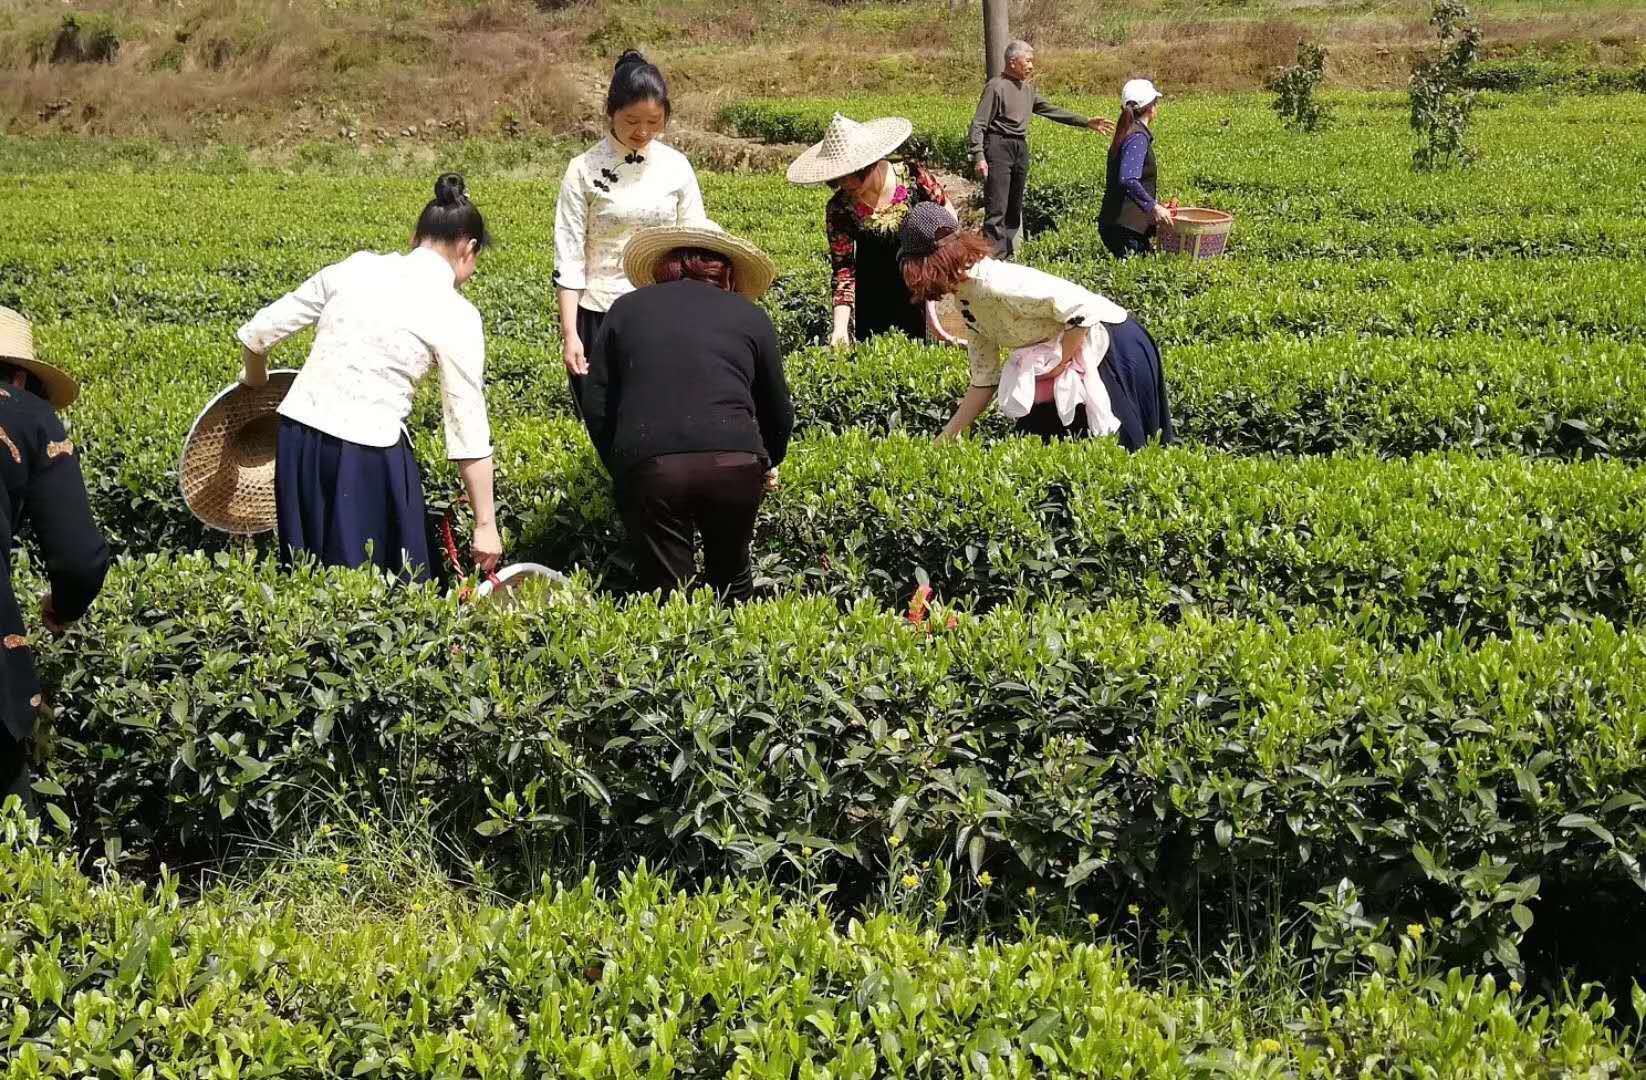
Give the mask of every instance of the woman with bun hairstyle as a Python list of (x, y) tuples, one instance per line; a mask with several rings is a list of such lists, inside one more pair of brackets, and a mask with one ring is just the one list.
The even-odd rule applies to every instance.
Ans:
[(457, 461), (475, 517), (473, 556), (478, 569), (489, 571), (499, 563), (501, 546), (494, 513), (492, 447), (483, 386), (484, 342), (481, 316), (459, 292), (476, 271), (477, 256), (491, 241), (481, 212), (469, 199), (462, 176), (445, 173), (417, 220), (409, 252), (384, 254), (363, 251), (318, 272), (291, 293), (262, 309), (236, 333), (244, 347), (242, 382), (255, 387), (268, 382), (267, 354), (276, 344), (308, 325), (318, 327), (309, 355), (281, 403), (274, 474), (278, 537), (283, 560), (305, 552), (327, 565), (371, 565), (415, 579), (427, 578), (430, 567), (427, 519), (419, 469), (403, 425), (412, 411), (414, 388), (433, 366), (439, 369), (447, 454)]
[(583, 415), (583, 392), (593, 343), (610, 305), (634, 288), (623, 271), (622, 250), (634, 233), (644, 227), (701, 224), (706, 218), (698, 181), (686, 156), (659, 141), (672, 112), (664, 75), (640, 53), (630, 49), (618, 59), (606, 98), (607, 135), (568, 165), (559, 193), (555, 221), (555, 272), (563, 351), (574, 407)]

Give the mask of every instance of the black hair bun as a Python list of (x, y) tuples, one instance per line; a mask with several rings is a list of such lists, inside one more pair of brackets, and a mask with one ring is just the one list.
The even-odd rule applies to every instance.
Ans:
[(634, 49), (630, 49), (623, 52), (614, 65), (614, 71), (619, 72), (629, 65), (643, 65), (649, 63), (643, 53)]
[(457, 206), (467, 201), (465, 180), (459, 173), (447, 173), (442, 175), (435, 181), (434, 200), (438, 206)]

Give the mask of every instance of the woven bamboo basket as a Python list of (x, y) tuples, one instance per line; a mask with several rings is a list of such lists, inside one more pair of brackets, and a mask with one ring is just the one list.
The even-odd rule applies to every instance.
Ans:
[(1173, 224), (1161, 226), (1158, 233), (1159, 247), (1162, 253), (1187, 255), (1191, 258), (1203, 259), (1217, 257), (1225, 252), (1234, 220), (1232, 214), (1210, 208), (1186, 207), (1175, 211)]

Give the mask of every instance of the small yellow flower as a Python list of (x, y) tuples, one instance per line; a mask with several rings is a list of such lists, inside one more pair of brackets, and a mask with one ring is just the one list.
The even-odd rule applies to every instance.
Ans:
[(1038, 889), (1034, 886), (1028, 886), (1027, 893), (1028, 898), (1032, 900), (1036, 898), (1038, 894)]
[(1519, 994), (1523, 988), (1520, 982), (1513, 980), (1510, 981), (1508, 988), (1511, 994)]
[(1128, 914), (1134, 918), (1140, 915), (1141, 908), (1136, 903), (1128, 905), (1127, 910)]
[(1281, 1044), (1276, 1040), (1271, 1038), (1267, 1038), (1260, 1041), (1257, 1045), (1257, 1050), (1261, 1053), (1270, 1055), (1279, 1053), (1282, 1048)]
[(987, 871), (983, 871), (977, 878), (979, 884), (986, 889), (992, 885), (993, 881), (991, 874)]
[(902, 884), (907, 888), (912, 889), (918, 886), (920, 880), (916, 875), (912, 874), (905, 874), (902, 878)]
[(895, 834), (894, 834), (889, 837), (888, 842), (889, 847), (895, 850), (901, 846), (903, 841), (901, 837)]
[(1100, 916), (1095, 913), (1089, 913), (1087, 916), (1087, 920), (1090, 926), (1095, 927), (1099, 925), (1100, 921)]
[(1413, 941), (1420, 941), (1426, 931), (1425, 927), (1421, 924), (1413, 923), (1406, 926), (1406, 933)]
[(339, 876), (346, 876), (349, 872), (350, 868), (350, 864), (346, 862), (339, 862), (336, 866), (336, 871)]
[(803, 858), (810, 860), (814, 854), (814, 850), (809, 846), (803, 846), (801, 854), (802, 853)]

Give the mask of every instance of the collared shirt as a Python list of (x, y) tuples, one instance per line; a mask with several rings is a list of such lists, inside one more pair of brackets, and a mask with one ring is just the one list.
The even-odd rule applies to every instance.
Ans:
[(457, 290), (451, 265), (437, 253), (421, 247), (407, 254), (360, 252), (317, 273), (296, 290), (261, 310), (237, 332), (241, 343), (261, 354), (298, 330), (317, 323), (317, 333), (308, 356), (278, 412), (332, 436), (366, 446), (394, 446), (412, 409), (415, 386), (437, 360), (439, 364), (447, 454), (454, 460), (485, 458), (492, 452), (483, 381), (485, 347), (481, 316)]
[(1014, 138), (1026, 138), (1030, 113), (1056, 122), (1079, 127), (1087, 126), (1089, 118), (1051, 104), (1041, 97), (1032, 83), (999, 76), (986, 83), (968, 133), (968, 151), (974, 160), (984, 156), (984, 133)]
[(568, 164), (556, 205), (554, 283), (558, 288), (582, 291), (581, 308), (605, 313), (616, 299), (633, 289), (623, 270), (621, 253), (635, 231), (648, 226), (703, 223), (706, 219), (699, 183), (686, 156), (655, 139), (643, 153), (628, 150), (609, 135)]
[(1100, 360), (1107, 351), (1107, 332), (1102, 325), (1125, 322), (1128, 313), (1110, 300), (1069, 281), (1022, 264), (985, 259), (974, 265), (956, 290), (956, 300), (968, 328), (968, 351), (972, 387), (995, 387), (1000, 383), (1003, 363), (1002, 351), (1053, 340), (1072, 327), (1088, 327), (1092, 336), (1091, 347)]

